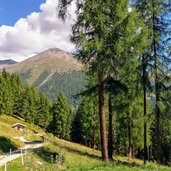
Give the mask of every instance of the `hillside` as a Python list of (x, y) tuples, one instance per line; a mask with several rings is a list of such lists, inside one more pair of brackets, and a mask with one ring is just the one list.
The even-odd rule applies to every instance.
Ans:
[[(114, 156), (114, 161), (108, 163), (101, 161), (99, 150), (94, 152), (92, 149), (81, 145), (60, 139), (56, 138), (49, 134), (44, 135), (49, 139), (48, 143), (44, 144), (44, 146), (33, 152), (27, 153), (24, 157), (24, 165), (21, 165), (21, 157), (11, 162), (7, 163), (7, 169), (11, 171), (24, 171), (35, 170), (44, 171), (51, 170), (49, 171), (64, 170), (70, 171), (85, 170), (104, 171), (108, 170), (113, 171), (156, 171), (156, 170), (161, 171), (169, 171), (170, 168), (162, 166), (158, 166), (153, 163), (148, 163), (146, 166), (142, 165), (143, 161), (135, 159), (131, 160), (126, 157)], [(4, 129), (9, 130), (3, 134), (3, 138), (4, 137), (12, 138), (15, 134), (16, 137), (16, 132), (11, 128), (11, 124), (18, 122), (25, 124), (27, 126), (27, 130), (31, 132), (30, 135), (32, 134), (32, 140), (36, 139), (35, 132), (42, 134), (45, 132), (38, 127), (34, 125), (26, 123), (10, 116), (2, 115), (0, 117), (0, 124), (1, 136)], [(52, 162), (52, 154), (57, 153), (57, 158), (55, 163)], [(4, 170), (4, 166), (0, 167), (0, 171)], [(0, 143), (1, 148), (2, 143)]]
[(21, 76), (23, 82), (25, 83), (27, 82), (34, 85), (44, 92), (50, 99), (54, 99), (55, 98), (59, 95), (60, 91), (64, 91), (68, 99), (71, 104), (77, 104), (79, 100), (75, 100), (74, 95), (78, 94), (84, 87), (85, 83), (85, 75), (82, 71), (83, 66), (72, 56), (72, 54), (65, 52), (57, 48), (53, 48), (45, 51), (35, 56), (21, 62), (8, 66), (6, 66), (6, 70), (12, 73), (16, 73)]
[[(44, 131), (37, 126), (32, 124), (26, 123), (23, 121), (16, 118), (5, 115), (0, 115), (0, 154), (7, 152), (9, 152), (9, 148), (16, 149), (24, 146), (23, 142), (19, 140), (19, 137), (22, 137), (29, 141), (32, 141), (41, 140), (41, 138), (35, 135), (37, 134), (35, 133), (44, 134)], [(13, 124), (18, 123), (18, 122), (22, 124), (26, 125), (25, 132), (19, 131), (17, 131), (14, 129), (12, 127)]]

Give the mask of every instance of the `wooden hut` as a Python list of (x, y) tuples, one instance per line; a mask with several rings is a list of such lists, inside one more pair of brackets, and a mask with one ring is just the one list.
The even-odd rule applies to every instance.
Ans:
[(12, 128), (16, 129), (20, 131), (23, 131), (26, 126), (24, 124), (18, 123), (16, 123), (12, 125)]

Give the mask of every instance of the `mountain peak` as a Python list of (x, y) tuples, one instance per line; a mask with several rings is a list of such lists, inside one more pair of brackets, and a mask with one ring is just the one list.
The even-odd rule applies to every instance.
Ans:
[(17, 63), (16, 61), (9, 59), (5, 60), (0, 60), (0, 65), (11, 65)]
[(46, 54), (51, 55), (58, 55), (67, 54), (71, 55), (71, 54), (62, 50), (58, 48), (50, 48), (40, 53), (42, 55), (48, 55)]
[(64, 51), (58, 48), (51, 48), (46, 51), (55, 52), (59, 52)]
[(72, 54), (66, 52), (57, 48), (51, 48), (42, 52), (23, 61), (13, 65), (8, 65), (8, 67), (6, 67), (7, 71), (11, 72), (24, 73), (28, 73), (25, 75), (28, 75), (29, 79), (28, 78), (29, 83), (34, 83), (40, 76), (42, 74), (46, 72), (50, 74), (49, 78), (50, 76), (51, 78), (53, 74), (57, 72), (59, 73), (64, 72), (66, 72), (74, 70), (81, 70), (83, 66), (82, 65), (82, 64), (77, 61)]

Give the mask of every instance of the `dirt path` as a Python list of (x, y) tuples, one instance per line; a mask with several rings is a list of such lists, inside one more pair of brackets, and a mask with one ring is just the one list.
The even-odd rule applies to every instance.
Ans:
[(0, 155), (0, 166), (6, 165), (4, 164), (10, 161), (14, 160), (20, 157), (28, 152), (30, 152), (36, 149), (41, 147), (42, 146), (44, 145), (41, 143), (34, 143), (30, 142), (32, 143), (26, 143), (25, 147), (22, 149), (14, 151), (12, 151), (11, 156), (9, 153), (4, 155)]

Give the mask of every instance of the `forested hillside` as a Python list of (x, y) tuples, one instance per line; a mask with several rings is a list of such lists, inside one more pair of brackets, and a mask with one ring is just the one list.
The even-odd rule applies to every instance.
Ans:
[(56, 98), (62, 90), (64, 92), (67, 98), (69, 103), (75, 106), (80, 102), (80, 96), (77, 95), (84, 91), (86, 83), (86, 77), (84, 72), (82, 71), (72, 71), (71, 69), (71, 71), (60, 73), (58, 72), (54, 73), (50, 80), (42, 85), (41, 84), (41, 79), (43, 80), (47, 77), (42, 78), (44, 73), (43, 72), (39, 79), (33, 84), (37, 87), (43, 92), (52, 100)]
[[(84, 72), (82, 71), (72, 70), (65, 72), (56, 72), (51, 75), (51, 73), (47, 70), (45, 70), (33, 84), (33, 85), (46, 94), (46, 95), (50, 100), (54, 100), (59, 94), (62, 90), (64, 92), (68, 99), (69, 103), (75, 106), (80, 102), (80, 96), (76, 96), (79, 94), (83, 91), (84, 91), (86, 84), (86, 76)], [(27, 82), (31, 76), (31, 71), (26, 71), (28, 72), (22, 73), (17, 72), (18, 75), (20, 76), (23, 83), (26, 84)]]

